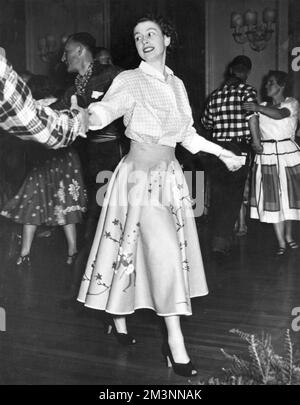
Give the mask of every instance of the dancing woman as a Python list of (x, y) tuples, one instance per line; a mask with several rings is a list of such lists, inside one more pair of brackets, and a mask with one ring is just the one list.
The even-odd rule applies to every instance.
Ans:
[(190, 360), (186, 350), (180, 324), (180, 315), (192, 315), (190, 298), (208, 294), (198, 238), (187, 187), (181, 167), (175, 157), (175, 146), (178, 141), (192, 153), (203, 151), (217, 155), (231, 171), (241, 168), (240, 159), (232, 153), (198, 136), (193, 126), (191, 110), (184, 85), (165, 64), (167, 49), (172, 46), (175, 33), (173, 27), (162, 18), (148, 16), (137, 21), (133, 33), (137, 51), (142, 60), (138, 68), (119, 73), (102, 101), (91, 105), (89, 109), (90, 129), (100, 129), (117, 118), (124, 115), (125, 133), (131, 141), (130, 151), (118, 165), (109, 184), (91, 251), (80, 289), (78, 299), (88, 307), (106, 311), (112, 315), (114, 320), (114, 333), (122, 344), (133, 344), (136, 340), (127, 333), (125, 316), (140, 308), (152, 309), (165, 320), (167, 336), (163, 346), (163, 353), (177, 374), (187, 376), (196, 375), (197, 371)]
[[(86, 198), (80, 161), (76, 151), (71, 147), (58, 150), (49, 150), (39, 144), (31, 142), (27, 147), (31, 167), (18, 192), (2, 208), (0, 214), (23, 226), (21, 252), (15, 264), (21, 268), (31, 267), (31, 248), (37, 228), (42, 225), (53, 226), (62, 226), (64, 231), (68, 247), (68, 252), (66, 264), (71, 265), (76, 257), (77, 249), (77, 243), (76, 224), (82, 221), (83, 214), (86, 210)], [(34, 105), (47, 106), (56, 100), (53, 96), (54, 88), (48, 76), (36, 75), (29, 80), (28, 85), (36, 101)]]
[(275, 232), (278, 242), (278, 249), (275, 256), (281, 256), (285, 254), (288, 248), (293, 249), (298, 249), (299, 245), (294, 239), (292, 233), (292, 221), (300, 220), (300, 150), (295, 141), (295, 134), (297, 126), (299, 111), (299, 103), (294, 97), (285, 97), (287, 88), (288, 78), (287, 73), (280, 71), (270, 71), (266, 79), (266, 86), (267, 94), (270, 99), (269, 103), (264, 102), (260, 105), (253, 103), (245, 103), (244, 108), (248, 111), (254, 111), (259, 113), (259, 125), (262, 138), (263, 152), (255, 156), (255, 163), (253, 168), (250, 218), (258, 219), (262, 222), (273, 223)]

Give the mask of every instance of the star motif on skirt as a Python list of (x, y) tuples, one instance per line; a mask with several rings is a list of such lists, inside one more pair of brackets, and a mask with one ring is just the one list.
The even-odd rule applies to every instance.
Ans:
[(114, 219), (114, 221), (112, 221), (113, 225), (117, 226), (119, 224), (119, 220), (118, 219)]
[(110, 238), (111, 237), (111, 233), (106, 231), (104, 235), (106, 238)]

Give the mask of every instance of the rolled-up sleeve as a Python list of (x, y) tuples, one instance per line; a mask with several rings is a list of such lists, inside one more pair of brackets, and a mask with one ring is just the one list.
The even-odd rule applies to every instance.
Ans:
[[(256, 103), (257, 103), (257, 92), (253, 87), (249, 86), (248, 86), (247, 90), (246, 90), (243, 98), (243, 102)], [(245, 116), (245, 117), (248, 121), (252, 116), (257, 115), (258, 115), (257, 112), (253, 112), (249, 111), (248, 112), (244, 112)]]
[(212, 154), (217, 156), (220, 155), (221, 151), (222, 151), (222, 147), (207, 140), (203, 137), (197, 134), (196, 130), (193, 126), (193, 122), (191, 119), (191, 124), (187, 130), (186, 135), (184, 139), (181, 143), (181, 145), (193, 154), (195, 154), (201, 151), (204, 152)]

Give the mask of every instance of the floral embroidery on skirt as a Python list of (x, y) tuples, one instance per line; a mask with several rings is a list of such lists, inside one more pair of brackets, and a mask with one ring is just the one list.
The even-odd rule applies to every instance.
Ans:
[(37, 225), (45, 224), (51, 226), (78, 223), (82, 221), (82, 214), (86, 211), (87, 203), (86, 193), (83, 180), (80, 161), (76, 152), (69, 148), (56, 151), (49, 151), (49, 157), (42, 163), (32, 168), (26, 177), (18, 193), (9, 201), (4, 206), (0, 214), (18, 223)]

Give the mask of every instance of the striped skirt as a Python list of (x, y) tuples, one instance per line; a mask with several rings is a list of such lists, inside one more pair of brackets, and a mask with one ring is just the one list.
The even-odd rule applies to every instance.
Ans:
[(284, 139), (276, 141), (270, 140), (262, 141), (264, 150), (262, 154), (256, 155), (253, 168), (252, 179), (250, 207), (250, 214), (251, 218), (258, 219), (262, 222), (272, 223), (276, 223), (287, 220), (300, 220), (300, 150), (297, 144), (291, 139)]

